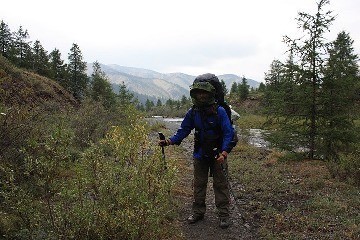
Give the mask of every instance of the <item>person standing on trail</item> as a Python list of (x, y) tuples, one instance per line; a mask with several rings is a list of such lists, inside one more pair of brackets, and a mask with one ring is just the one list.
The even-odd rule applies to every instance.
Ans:
[[(160, 146), (166, 146), (175, 144), (180, 145), (183, 139), (187, 137), (195, 128), (194, 149), (193, 154), (194, 176), (194, 200), (192, 208), (192, 214), (187, 218), (188, 223), (193, 224), (204, 218), (206, 207), (205, 201), (208, 179), (209, 175), (213, 177), (213, 186), (215, 197), (215, 203), (217, 210), (221, 228), (227, 228), (230, 224), (230, 196), (228, 183), (222, 168), (223, 166), (227, 172), (227, 157), (233, 147), (231, 143), (234, 135), (234, 130), (225, 110), (225, 109), (217, 104), (215, 96), (215, 89), (212, 84), (206, 81), (209, 78), (217, 77), (212, 74), (204, 74), (197, 77), (191, 87), (190, 94), (194, 106), (187, 112), (182, 122), (180, 127), (174, 135), (167, 139), (158, 141)], [(205, 81), (195, 81), (200, 79)]]

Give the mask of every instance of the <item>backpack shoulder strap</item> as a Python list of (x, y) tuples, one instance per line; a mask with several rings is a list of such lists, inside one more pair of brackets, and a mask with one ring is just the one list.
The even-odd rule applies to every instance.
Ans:
[(223, 107), (226, 112), (227, 115), (231, 124), (233, 124), (233, 122), (231, 116), (231, 109), (229, 105), (225, 102), (224, 103), (219, 105), (222, 107)]

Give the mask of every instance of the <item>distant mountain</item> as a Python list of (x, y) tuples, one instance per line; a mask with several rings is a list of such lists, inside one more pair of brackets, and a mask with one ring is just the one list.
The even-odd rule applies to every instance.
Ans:
[(189, 92), (189, 88), (195, 78), (195, 76), (190, 75), (182, 73), (168, 73), (167, 75), (166, 73), (164, 79), (168, 81), (172, 82), (179, 85), (180, 86), (188, 90)]
[[(233, 74), (225, 74), (223, 75), (219, 75), (218, 77), (219, 79), (224, 81), (226, 85), (228, 90), (230, 91), (231, 87), (234, 82), (241, 83), (242, 83), (242, 78), (244, 78)], [(252, 79), (249, 79), (245, 77), (247, 81), (247, 83), (250, 87), (251, 88), (258, 88), (260, 84), (260, 82), (258, 82)]]
[(107, 66), (119, 72), (125, 73), (131, 75), (144, 78), (157, 78), (162, 79), (164, 76), (164, 74), (156, 72), (156, 71), (145, 69), (132, 67), (128, 67), (122, 66), (115, 64), (111, 64)]
[[(147, 96), (152, 99), (159, 99), (166, 100), (170, 98), (173, 99), (179, 99), (184, 95), (188, 97), (189, 95), (189, 88), (196, 76), (194, 76), (182, 73), (161, 73), (151, 70), (139, 68), (122, 66), (114, 64), (107, 65), (101, 64), (101, 68), (108, 77), (110, 82), (113, 86), (119, 85), (123, 83), (127, 86), (128, 90), (142, 96), (142, 97)], [(218, 78), (224, 81), (229, 91), (234, 81), (235, 82), (241, 83), (242, 77), (232, 74), (226, 74), (224, 75), (219, 75)], [(260, 83), (251, 79), (246, 79), (250, 87), (257, 88)], [(88, 70), (87, 74), (91, 76), (92, 70), (92, 64), (88, 64)]]

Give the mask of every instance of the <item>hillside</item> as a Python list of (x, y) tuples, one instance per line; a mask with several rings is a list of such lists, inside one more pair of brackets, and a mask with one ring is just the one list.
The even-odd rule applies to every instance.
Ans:
[[(139, 68), (122, 66), (114, 64), (107, 65), (101, 64), (101, 67), (104, 73), (108, 76), (110, 83), (118, 85), (124, 83), (131, 92), (159, 99), (179, 99), (184, 95), (188, 97), (189, 95), (189, 88), (196, 76), (183, 73), (161, 73), (151, 70)], [(242, 77), (232, 74), (218, 75), (219, 79), (224, 81), (228, 89), (229, 90), (234, 82), (241, 83)], [(260, 83), (251, 79), (247, 79), (248, 84), (250, 87), (257, 88)], [(87, 74), (91, 76), (92, 70), (92, 64), (88, 63), (87, 69)]]
[(15, 67), (7, 60), (0, 55), (0, 100), (5, 106), (22, 105), (34, 106), (46, 102), (56, 102), (62, 105), (70, 105), (75, 106), (77, 103), (73, 96), (56, 82), (48, 78), (36, 74), (32, 72), (19, 69)]
[[(137, 236), (146, 236), (142, 239), (161, 239), (162, 234), (170, 237), (169, 223), (172, 206), (168, 192), (168, 187), (173, 185), (173, 173), (168, 172), (160, 174), (158, 170), (163, 168), (159, 155), (150, 150), (146, 144), (147, 134), (141, 114), (132, 106), (126, 103), (120, 104), (114, 103), (113, 109), (107, 109), (101, 102), (89, 101), (76, 102), (68, 92), (52, 80), (15, 67), (1, 57), (0, 65), (0, 239), (141, 239)], [(150, 228), (142, 229), (150, 220), (155, 223)], [(128, 159), (129, 153), (135, 153), (131, 158), (131, 165)], [(145, 154), (136, 154), (140, 149), (144, 149)], [(96, 166), (96, 172), (92, 172), (91, 166)], [(122, 181), (129, 178), (132, 181)], [(109, 203), (115, 207), (109, 208)], [(155, 188), (148, 187), (148, 183)]]

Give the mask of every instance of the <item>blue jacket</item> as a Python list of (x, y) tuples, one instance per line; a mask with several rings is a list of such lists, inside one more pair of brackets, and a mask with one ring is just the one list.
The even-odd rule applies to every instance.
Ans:
[[(224, 108), (218, 105), (217, 111), (217, 115), (214, 114), (206, 117), (202, 116), (201, 115), (200, 111), (197, 111), (192, 108), (188, 110), (182, 122), (180, 127), (174, 135), (170, 139), (173, 144), (179, 145), (185, 137), (186, 138), (195, 127), (199, 131), (200, 135), (200, 145), (204, 140), (204, 132), (207, 131), (208, 134), (215, 134), (214, 129), (220, 130), (222, 139), (221, 140), (221, 149), (217, 150), (218, 154), (225, 150), (228, 154), (232, 149), (231, 143), (234, 134), (234, 130), (231, 124), (226, 112)], [(202, 147), (198, 148), (194, 148), (193, 157), (199, 159), (203, 158), (203, 151)], [(206, 130), (204, 124), (209, 125), (213, 125), (212, 130)]]

